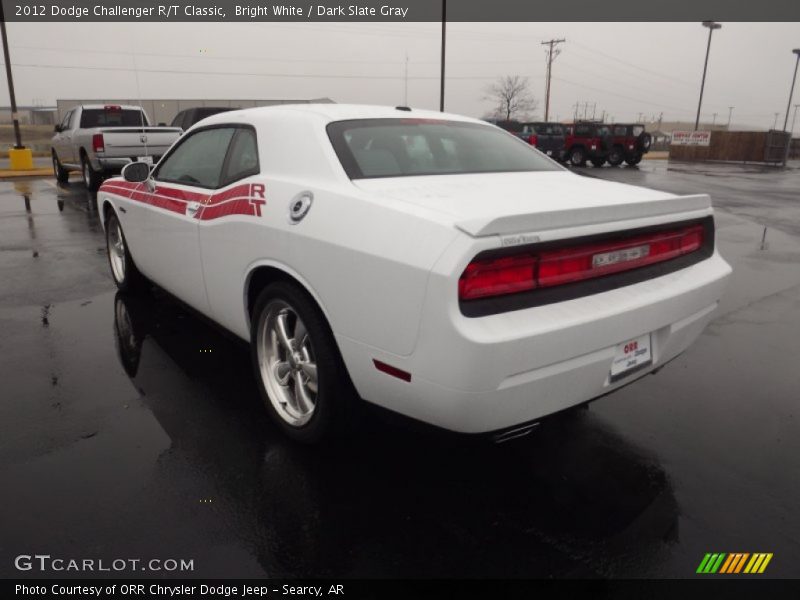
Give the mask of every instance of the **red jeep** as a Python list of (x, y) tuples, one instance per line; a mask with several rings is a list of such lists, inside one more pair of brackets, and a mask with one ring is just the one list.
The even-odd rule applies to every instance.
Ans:
[(596, 167), (603, 166), (612, 147), (612, 137), (609, 127), (605, 124), (593, 122), (577, 122), (565, 126), (566, 132), (566, 159), (574, 166), (585, 166), (587, 159)]
[(652, 141), (650, 134), (645, 132), (645, 126), (641, 124), (615, 124), (611, 126), (613, 141), (613, 146), (607, 157), (608, 161), (611, 166), (618, 166), (624, 161), (629, 165), (633, 166), (639, 163), (642, 159), (643, 155), (649, 152)]

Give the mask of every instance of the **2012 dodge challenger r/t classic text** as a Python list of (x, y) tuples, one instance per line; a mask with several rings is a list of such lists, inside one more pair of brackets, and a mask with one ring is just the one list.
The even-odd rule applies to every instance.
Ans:
[(507, 132), (472, 118), (409, 109), (325, 104), (271, 107), (226, 112), (210, 117), (187, 131), (152, 169), (144, 163), (130, 163), (121, 177), (105, 181), (98, 194), (113, 277), (121, 291), (132, 292), (151, 281), (251, 344), (253, 364), (266, 406), (277, 423), (292, 437), (312, 443), (341, 430), (361, 399), (440, 427), (464, 433), (513, 434), (542, 417), (593, 399), (662, 366), (692, 344), (712, 316), (731, 270), (715, 249), (713, 212), (708, 195), (681, 196), (577, 176)]

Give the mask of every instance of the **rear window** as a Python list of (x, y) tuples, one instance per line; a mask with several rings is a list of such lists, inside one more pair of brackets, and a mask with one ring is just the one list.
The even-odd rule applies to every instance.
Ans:
[(539, 135), (564, 135), (564, 129), (561, 125), (553, 123), (529, 123), (524, 126), (523, 133), (535, 133)]
[(146, 125), (147, 121), (143, 114), (140, 110), (132, 109), (84, 109), (81, 115), (80, 128), (88, 128), (112, 126), (119, 126), (132, 127)]
[(503, 131), (489, 125), (430, 119), (365, 119), (334, 122), (328, 125), (327, 131), (340, 162), (351, 179), (452, 174), (534, 171), (555, 171), (559, 168), (529, 145)]

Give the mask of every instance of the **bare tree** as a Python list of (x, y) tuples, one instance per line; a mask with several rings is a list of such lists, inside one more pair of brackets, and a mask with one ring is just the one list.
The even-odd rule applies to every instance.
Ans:
[(484, 98), (495, 102), (494, 114), (497, 119), (509, 120), (518, 116), (525, 116), (533, 112), (538, 108), (539, 102), (530, 91), (528, 78), (516, 75), (502, 77), (486, 88)]

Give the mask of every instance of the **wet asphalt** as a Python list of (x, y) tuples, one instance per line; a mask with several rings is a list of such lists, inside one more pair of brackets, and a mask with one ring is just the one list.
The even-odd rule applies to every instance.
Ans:
[(775, 555), (763, 577), (800, 577), (800, 171), (645, 161), (639, 168), (586, 169), (584, 174), (681, 193), (710, 192), (717, 208), (718, 246), (735, 271), (715, 320), (694, 346), (656, 375), (649, 376), (583, 409), (544, 422), (528, 437), (499, 445), (414, 428), (369, 414), (355, 437), (324, 452), (287, 442), (264, 416), (251, 372), (247, 347), (191, 314), (161, 291), (134, 300), (116, 295), (109, 273), (94, 199), (76, 180), (62, 187), (45, 178), (0, 183), (0, 577), (31, 577), (75, 575), (16, 571), (14, 556), (37, 553), (66, 558), (192, 558), (193, 573), (122, 572), (118, 575), (226, 577), (692, 577), (705, 552), (769, 552)]

